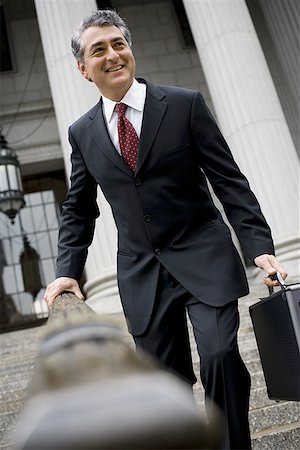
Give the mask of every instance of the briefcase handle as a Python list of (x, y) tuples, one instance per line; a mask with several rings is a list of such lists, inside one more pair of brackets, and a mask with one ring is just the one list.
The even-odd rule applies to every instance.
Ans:
[[(269, 275), (269, 279), (270, 277), (273, 281), (274, 280), (278, 281), (282, 289), (285, 289), (286, 287), (286, 286), (285, 282), (280, 273), (281, 272), (277, 272), (277, 273), (273, 275)], [(274, 287), (272, 286), (268, 286), (269, 294), (270, 295), (272, 295), (274, 292)]]

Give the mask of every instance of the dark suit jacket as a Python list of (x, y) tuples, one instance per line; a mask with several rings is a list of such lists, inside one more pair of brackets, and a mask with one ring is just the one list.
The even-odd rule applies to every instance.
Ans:
[(57, 276), (69, 276), (79, 280), (84, 267), (88, 247), (92, 241), (95, 221), (99, 213), (96, 201), (96, 191), (98, 183), (112, 208), (118, 231), (118, 281), (121, 299), (132, 333), (138, 335), (144, 333), (152, 313), (160, 263), (193, 295), (207, 304), (219, 306), (248, 293), (248, 287), (242, 263), (232, 242), (230, 232), (213, 203), (206, 181), (207, 177), (221, 202), (242, 246), (243, 251), (251, 260), (262, 253), (274, 253), (270, 230), (260, 210), (258, 203), (247, 182), (234, 161), (230, 151), (201, 95), (194, 91), (175, 87), (155, 86), (147, 82), (147, 92), (140, 141), (137, 172), (133, 174), (114, 147), (108, 134), (103, 115), (101, 101), (71, 126), (69, 132), (69, 139), (72, 146), (72, 164), (71, 185), (67, 200), (63, 207), (59, 238), (59, 249), (57, 265)]

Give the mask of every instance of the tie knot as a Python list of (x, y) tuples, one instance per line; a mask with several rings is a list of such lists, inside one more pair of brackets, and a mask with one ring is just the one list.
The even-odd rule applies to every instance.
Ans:
[(116, 110), (118, 114), (118, 117), (124, 117), (125, 115), (125, 113), (127, 109), (127, 105), (123, 103), (117, 103), (115, 107)]

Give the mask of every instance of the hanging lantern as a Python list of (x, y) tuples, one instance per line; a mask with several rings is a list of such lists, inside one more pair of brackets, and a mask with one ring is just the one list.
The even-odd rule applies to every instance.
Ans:
[(1, 133), (0, 142), (0, 210), (9, 217), (12, 223), (14, 223), (14, 218), (21, 208), (25, 205), (21, 175), (19, 162), (15, 153), (12, 149), (8, 147), (7, 142)]
[(39, 255), (34, 248), (31, 247), (27, 236), (23, 233), (23, 239), (24, 249), (20, 256), (20, 261), (23, 279), (24, 286), (24, 290), (32, 294), (34, 301), (38, 293), (43, 288), (43, 284), (41, 279), (40, 264), (40, 259)]

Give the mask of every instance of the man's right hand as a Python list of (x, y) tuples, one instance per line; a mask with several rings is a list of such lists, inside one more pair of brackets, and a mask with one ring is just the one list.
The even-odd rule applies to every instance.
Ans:
[(82, 300), (84, 300), (84, 297), (79, 287), (78, 283), (75, 279), (67, 277), (59, 277), (47, 286), (44, 297), (44, 299), (49, 307), (51, 307), (56, 297), (63, 293), (65, 291), (71, 292), (75, 295)]

